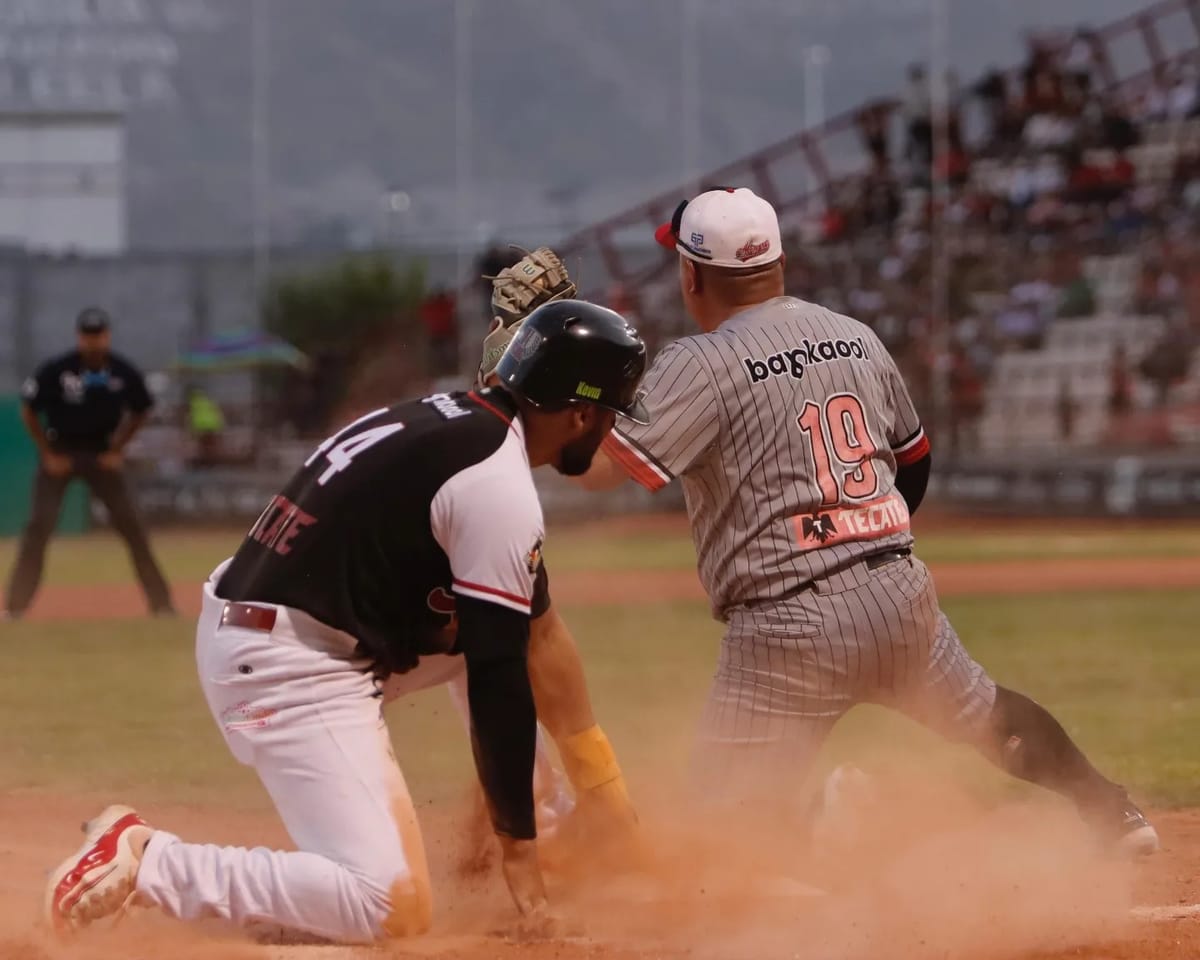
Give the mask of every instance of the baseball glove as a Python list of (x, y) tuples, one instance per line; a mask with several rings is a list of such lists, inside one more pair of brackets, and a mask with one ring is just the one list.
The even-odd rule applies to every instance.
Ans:
[(549, 248), (544, 246), (528, 253), (513, 266), (506, 268), (493, 278), (492, 307), (497, 323), (484, 339), (483, 352), (478, 377), (480, 384), (492, 373), (523, 320), (537, 307), (555, 300), (575, 297), (576, 288), (560, 258)]

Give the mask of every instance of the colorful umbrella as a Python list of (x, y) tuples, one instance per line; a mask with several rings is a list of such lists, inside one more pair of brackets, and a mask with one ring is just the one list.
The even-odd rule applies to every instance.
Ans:
[(173, 365), (175, 369), (191, 372), (221, 372), (271, 366), (288, 366), (305, 370), (310, 364), (309, 358), (293, 345), (272, 334), (254, 331), (216, 334), (196, 344), (177, 359)]

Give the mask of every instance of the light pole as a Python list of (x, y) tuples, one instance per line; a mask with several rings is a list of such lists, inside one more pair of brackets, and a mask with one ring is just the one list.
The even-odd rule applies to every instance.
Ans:
[(471, 35), (473, 0), (454, 0), (454, 78), (455, 108), (454, 113), (456, 209), (456, 279), (469, 302), (458, 304), (459, 330), (459, 366), (462, 371), (470, 370), (472, 365), (468, 350), (474, 350), (474, 326), (466, 321), (480, 315), (471, 296), (479, 285), (469, 280), (473, 250), (471, 243), (472, 230), (469, 226), (473, 221), (471, 210), (473, 200), (471, 155), (473, 121), (471, 88), (473, 73), (471, 59)]
[(951, 259), (946, 230), (946, 213), (950, 195), (948, 173), (950, 103), (948, 86), (949, 16), (948, 0), (930, 0), (931, 66), (929, 79), (933, 134), (930, 180), (933, 201), (930, 228), (931, 282), (931, 324), (932, 356), (931, 383), (936, 425), (942, 432), (949, 428), (951, 399), (949, 390), (951, 332), (950, 305)]
[(251, 162), (253, 281), (256, 297), (261, 303), (269, 279), (271, 253), (270, 218), (271, 214), (270, 191), (269, 70), (270, 48), (270, 0), (253, 0), (251, 9), (252, 19), (251, 69)]
[[(825, 122), (826, 112), (825, 81), (825, 71), (832, 61), (831, 51), (823, 45), (810, 45), (802, 49), (804, 100), (804, 112), (803, 123), (805, 131), (810, 135)], [(805, 166), (805, 193), (806, 197), (805, 210), (808, 211), (817, 183), (817, 176), (806, 159)]]
[(412, 202), (411, 197), (405, 190), (393, 188), (383, 193), (382, 202), (386, 225), (386, 244), (389, 251), (395, 252), (401, 250), (403, 216), (411, 209)]
[(681, 168), (684, 181), (684, 195), (690, 195), (695, 192), (699, 175), (700, 133), (700, 99), (699, 95), (700, 77), (698, 48), (700, 20), (703, 0), (681, 0), (681, 42), (680, 99), (682, 164)]

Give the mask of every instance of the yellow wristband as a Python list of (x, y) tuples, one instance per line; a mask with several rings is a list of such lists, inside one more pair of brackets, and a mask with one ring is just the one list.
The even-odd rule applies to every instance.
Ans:
[(568, 777), (573, 787), (580, 792), (589, 791), (621, 777), (621, 771), (610, 742), (598, 724), (586, 730), (558, 741), (561, 757)]

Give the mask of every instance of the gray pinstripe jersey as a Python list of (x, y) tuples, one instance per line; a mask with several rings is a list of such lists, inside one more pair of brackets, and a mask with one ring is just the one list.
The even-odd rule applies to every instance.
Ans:
[(736, 314), (711, 333), (686, 337), (668, 346), (657, 357), (644, 381), (650, 426), (621, 422), (605, 449), (651, 490), (677, 477), (682, 481), (698, 557), (699, 573), (717, 616), (745, 602), (776, 599), (862, 555), (911, 545), (908, 511), (894, 484), (897, 465), (923, 457), (928, 445), (906, 388), (892, 358), (869, 328), (856, 321), (795, 298), (781, 297)]

